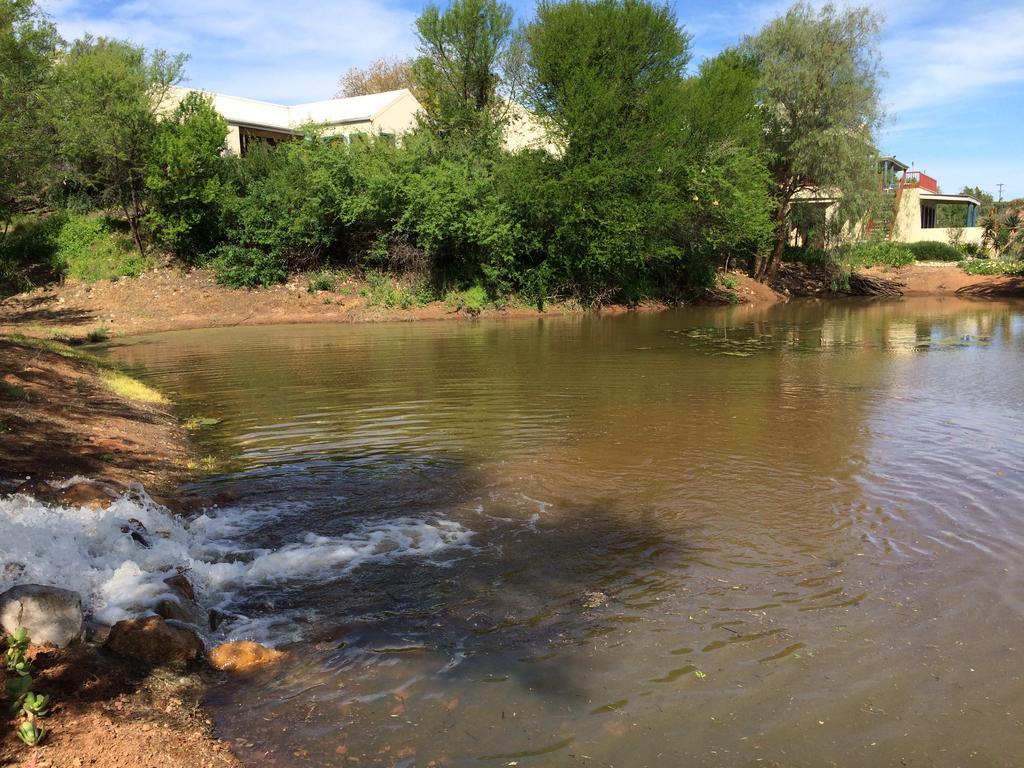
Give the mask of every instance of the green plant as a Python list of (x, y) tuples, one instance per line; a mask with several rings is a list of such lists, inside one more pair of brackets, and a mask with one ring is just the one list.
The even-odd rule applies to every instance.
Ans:
[(46, 735), (47, 731), (45, 726), (37, 725), (33, 720), (25, 720), (18, 728), (16, 732), (19, 739), (28, 746), (33, 747), (42, 742)]
[(288, 276), (282, 259), (277, 252), (232, 245), (225, 245), (217, 249), (212, 264), (217, 282), (233, 288), (266, 286), (284, 282)]
[(99, 215), (67, 215), (56, 236), (52, 264), (56, 271), (87, 282), (122, 277), (136, 277), (151, 265), (151, 260), (132, 250), (130, 243), (121, 235), (112, 231), (106, 219)]
[(924, 241), (907, 244), (906, 246), (911, 252), (916, 260), (921, 261), (960, 261), (963, 255), (958, 249), (947, 243), (935, 241)]
[(445, 304), (453, 311), (462, 311), (471, 315), (479, 315), (489, 302), (486, 290), (478, 283), (463, 291), (449, 291), (444, 298)]
[(0, 397), (4, 397), (27, 402), (31, 401), (31, 397), (27, 391), (22, 387), (5, 381), (0, 380)]
[(109, 336), (108, 328), (104, 325), (101, 326), (88, 332), (86, 338), (89, 343), (101, 343), (108, 340)]
[(1024, 261), (1020, 261), (987, 259), (985, 260), (965, 260), (958, 263), (958, 267), (968, 274), (976, 276), (1024, 276)]
[(312, 293), (323, 291), (334, 291), (337, 286), (338, 278), (333, 272), (327, 271), (320, 271), (311, 275), (307, 286), (307, 292)]
[(862, 243), (853, 245), (840, 252), (838, 259), (852, 269), (859, 267), (881, 266), (898, 267), (914, 263), (916, 257), (907, 245), (901, 243), (881, 242), (873, 243)]

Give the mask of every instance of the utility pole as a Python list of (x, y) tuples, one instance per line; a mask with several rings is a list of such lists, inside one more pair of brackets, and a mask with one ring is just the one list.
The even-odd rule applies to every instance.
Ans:
[(1002, 183), (997, 184), (998, 190), (998, 201), (1000, 204), (1003, 200), (1003, 187), (1006, 186)]

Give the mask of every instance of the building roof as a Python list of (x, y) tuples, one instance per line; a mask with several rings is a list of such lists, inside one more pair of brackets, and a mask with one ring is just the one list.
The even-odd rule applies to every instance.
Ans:
[(921, 191), (920, 196), (921, 200), (936, 203), (952, 203), (981, 205), (980, 201), (970, 195), (933, 193), (925, 191)]
[(900, 170), (908, 170), (909, 166), (896, 159), (895, 156), (883, 156), (878, 159), (881, 161), (889, 161), (891, 165)]
[[(337, 125), (370, 121), (390, 106), (411, 93), (406, 89), (293, 105), (284, 105), (213, 92), (204, 92), (212, 98), (214, 107), (229, 123), (259, 128), (266, 128), (289, 131), (309, 123), (328, 125)], [(197, 89), (177, 88), (181, 95)]]

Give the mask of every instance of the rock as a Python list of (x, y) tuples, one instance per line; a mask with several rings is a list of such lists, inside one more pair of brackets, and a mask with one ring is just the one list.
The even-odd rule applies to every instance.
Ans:
[(53, 645), (62, 648), (83, 638), (83, 615), (81, 597), (77, 592), (53, 587), (28, 584), (13, 587), (0, 595), (0, 626), (9, 633), (22, 626), (26, 629), (33, 645)]
[(154, 610), (161, 618), (182, 622), (188, 624), (195, 624), (194, 618), (185, 606), (175, 599), (168, 598), (158, 602)]
[(587, 609), (594, 609), (605, 606), (609, 601), (609, 597), (605, 593), (598, 591), (586, 591), (581, 600), (583, 607)]
[(57, 503), (67, 506), (89, 507), (95, 509), (105, 508), (118, 498), (123, 490), (111, 485), (84, 481), (72, 484), (60, 490), (57, 496)]
[(210, 609), (208, 615), (208, 620), (211, 631), (216, 631), (223, 623), (232, 621), (235, 617), (231, 614), (226, 613), (216, 609)]
[(121, 620), (112, 627), (104, 644), (106, 648), (119, 655), (155, 664), (190, 661), (195, 659), (205, 651), (203, 641), (194, 630), (176, 623), (170, 623), (158, 616)]
[(196, 602), (196, 598), (193, 586), (187, 577), (183, 573), (179, 573), (164, 580), (164, 583), (192, 602)]
[(58, 494), (58, 490), (44, 481), (30, 479), (20, 484), (14, 491), (14, 493), (28, 496), (45, 503), (56, 503)]
[(253, 641), (234, 641), (221, 644), (210, 652), (208, 658), (211, 665), (220, 670), (245, 672), (280, 661), (286, 654), (278, 650), (267, 647)]

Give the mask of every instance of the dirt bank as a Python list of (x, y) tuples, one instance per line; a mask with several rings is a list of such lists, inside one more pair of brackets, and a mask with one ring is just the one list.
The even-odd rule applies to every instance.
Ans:
[(954, 264), (938, 262), (922, 262), (898, 268), (883, 268), (879, 267), (863, 270), (866, 274), (886, 277), (906, 284), (903, 290), (905, 296), (958, 294), (962, 296), (995, 297), (1002, 298), (1024, 297), (1024, 278), (1000, 276), (981, 276), (969, 275)]
[(235, 768), (240, 765), (225, 744), (212, 736), (211, 722), (198, 704), (206, 681), (196, 672), (161, 668), (153, 670), (134, 664), (81, 645), (75, 650), (45, 652), (35, 657), (35, 689), (51, 697), (50, 714), (43, 722), (50, 730), (40, 748), (27, 749), (14, 736), (13, 727), (0, 716), (0, 766), (36, 768)]
[[(165, 403), (131, 400), (111, 389), (132, 381), (111, 377), (112, 371), (74, 349), (36, 340), (0, 338), (0, 493), (12, 490), (29, 476), (35, 479), (63, 479), (80, 474), (111, 485), (140, 481), (153, 492), (170, 493), (187, 472), (188, 442), (185, 432)], [(221, 768), (238, 765), (228, 749), (211, 735), (210, 722), (198, 704), (205, 681), (196, 672), (153, 670), (129, 663), (93, 646), (80, 646), (70, 651), (45, 653), (37, 658), (36, 691), (53, 696), (50, 716), (43, 722), (51, 731), (41, 747), (34, 750), (21, 746), (5, 708), (0, 713), (0, 766), (74, 767), (79, 766), (116, 767)]]
[(113, 392), (101, 366), (74, 350), (23, 339), (0, 337), (0, 491), (10, 491), (28, 477), (35, 479), (65, 479), (77, 474), (124, 485), (133, 480), (141, 482), (153, 493), (165, 494), (172, 492), (184, 474), (188, 458), (186, 433), (166, 404), (130, 400)]
[[(288, 284), (251, 290), (226, 288), (217, 284), (210, 272), (201, 269), (188, 272), (163, 267), (143, 274), (138, 278), (89, 284), (71, 281), (12, 296), (0, 302), (0, 333), (21, 333), (34, 336), (85, 339), (91, 334), (122, 336), (182, 329), (225, 326), (333, 322), (413, 321), (467, 318), (467, 314), (439, 301), (420, 307), (407, 308), (374, 306), (366, 283), (350, 278), (332, 291), (308, 292), (308, 278), (296, 275)], [(740, 273), (728, 273), (719, 289), (708, 293), (708, 301), (722, 303), (772, 303), (780, 298), (774, 291)], [(482, 310), (481, 317), (548, 317), (584, 311), (577, 304), (549, 304), (542, 313), (532, 307), (517, 305)], [(616, 314), (628, 311), (659, 311), (667, 306), (653, 301), (640, 307), (606, 306), (598, 310), (602, 314)]]

